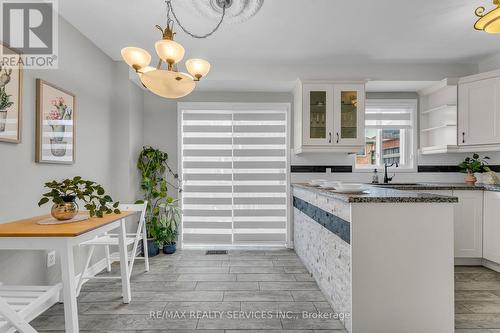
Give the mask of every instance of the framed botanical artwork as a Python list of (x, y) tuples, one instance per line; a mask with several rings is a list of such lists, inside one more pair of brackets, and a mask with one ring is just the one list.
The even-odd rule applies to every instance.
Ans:
[[(0, 61), (0, 141), (6, 142), (17, 143), (21, 142), (21, 122), (22, 100), (22, 79), (23, 69), (21, 65), (14, 67), (16, 68), (9, 67), (4, 63)], [(0, 54), (8, 54), (10, 59), (12, 59), (11, 55), (20, 59), (20, 53), (4, 44), (0, 42)]]
[(36, 162), (41, 163), (49, 163), (70, 164), (74, 163), (75, 157), (75, 111), (76, 97), (71, 93), (38, 78), (36, 82), (37, 87), (36, 108)]

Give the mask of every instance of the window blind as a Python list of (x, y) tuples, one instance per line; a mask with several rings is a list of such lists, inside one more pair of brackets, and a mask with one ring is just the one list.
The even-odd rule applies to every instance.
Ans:
[(181, 110), (182, 154), (182, 207), (183, 211), (182, 226), (182, 238), (184, 246), (223, 245), (286, 245), (287, 227), (287, 114), (286, 109), (258, 108), (241, 110), (185, 109)]
[(414, 113), (415, 105), (414, 103), (397, 102), (388, 104), (386, 101), (383, 105), (375, 100), (367, 100), (365, 108), (365, 127), (368, 128), (391, 129), (408, 129), (412, 128), (412, 117)]

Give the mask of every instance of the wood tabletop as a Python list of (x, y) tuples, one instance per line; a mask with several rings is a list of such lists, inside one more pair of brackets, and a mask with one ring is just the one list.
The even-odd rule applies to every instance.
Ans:
[(119, 214), (110, 214), (106, 215), (102, 218), (94, 217), (84, 221), (55, 225), (41, 225), (37, 222), (50, 218), (50, 214), (43, 215), (26, 219), (19, 220), (3, 224), (0, 224), (0, 237), (75, 237), (103, 226), (123, 218), (136, 214), (138, 212), (130, 211), (123, 211)]

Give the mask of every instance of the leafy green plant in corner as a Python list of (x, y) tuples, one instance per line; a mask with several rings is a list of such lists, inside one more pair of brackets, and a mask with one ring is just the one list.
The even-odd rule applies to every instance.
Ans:
[(77, 199), (84, 202), (84, 207), (88, 210), (91, 217), (95, 216), (102, 217), (106, 214), (115, 213), (119, 215), (120, 211), (118, 208), (119, 202), (113, 202), (112, 198), (106, 194), (104, 188), (99, 184), (93, 181), (87, 180), (83, 180), (82, 177), (77, 176), (73, 178), (65, 179), (59, 182), (55, 180), (45, 183), (45, 187), (51, 191), (44, 193), (38, 203), (39, 207), (51, 201), (55, 204), (59, 204)]
[[(178, 180), (178, 175), (174, 173), (168, 165), (168, 154), (158, 149), (148, 146), (144, 146), (137, 161), (137, 166), (141, 175), (141, 188), (143, 192), (144, 198), (148, 203), (146, 213), (146, 223), (148, 238), (154, 238), (157, 244), (162, 244), (170, 240), (173, 234), (168, 220), (172, 215), (167, 214), (163, 215), (162, 210), (166, 212), (176, 207), (174, 198), (168, 196), (168, 186), (178, 189), (176, 185), (169, 183), (166, 178), (167, 171), (176, 180)], [(175, 236), (177, 236), (177, 228), (175, 228)], [(141, 200), (136, 203), (141, 203), (145, 201)], [(164, 230), (168, 227), (169, 230)]]
[(171, 199), (173, 198), (168, 198), (165, 203), (160, 204), (160, 212), (158, 222), (158, 228), (157, 233), (155, 239), (156, 244), (160, 247), (162, 246), (174, 244), (176, 241), (178, 234), (178, 226), (180, 219), (180, 210), (176, 203), (178, 201)]
[(472, 157), (466, 157), (464, 161), (458, 165), (460, 169), (460, 172), (465, 173), (473, 174), (474, 173), (480, 173), (487, 172), (491, 171), (489, 167), (487, 166), (487, 162), (490, 158), (486, 156), (482, 158), (476, 153), (474, 153)]
[(14, 104), (14, 102), (10, 101), (10, 99), (11, 95), (7, 95), (5, 87), (1, 87), (0, 90), (0, 110), (6, 110)]

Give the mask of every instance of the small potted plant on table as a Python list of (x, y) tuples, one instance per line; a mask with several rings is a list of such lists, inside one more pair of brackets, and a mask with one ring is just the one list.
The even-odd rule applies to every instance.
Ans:
[(45, 183), (45, 187), (51, 191), (43, 194), (42, 198), (39, 200), (38, 205), (41, 206), (51, 201), (53, 202), (51, 213), (53, 217), (59, 220), (69, 220), (75, 217), (78, 212), (78, 206), (76, 202), (77, 199), (84, 202), (84, 207), (88, 210), (90, 217), (96, 216), (101, 218), (106, 214), (117, 213), (119, 215), (120, 211), (118, 208), (119, 202), (114, 202), (110, 196), (105, 194), (104, 188), (98, 183), (88, 180), (84, 180), (78, 176), (63, 180), (59, 182), (55, 180)]
[(474, 173), (482, 173), (490, 169), (486, 166), (487, 162), (485, 161), (490, 159), (486, 155), (484, 158), (480, 158), (480, 156), (475, 152), (472, 157), (466, 157), (464, 161), (459, 164), (460, 172), (468, 174), (465, 177), (465, 182), (468, 184), (473, 185), (477, 182), (477, 178), (475, 177)]

